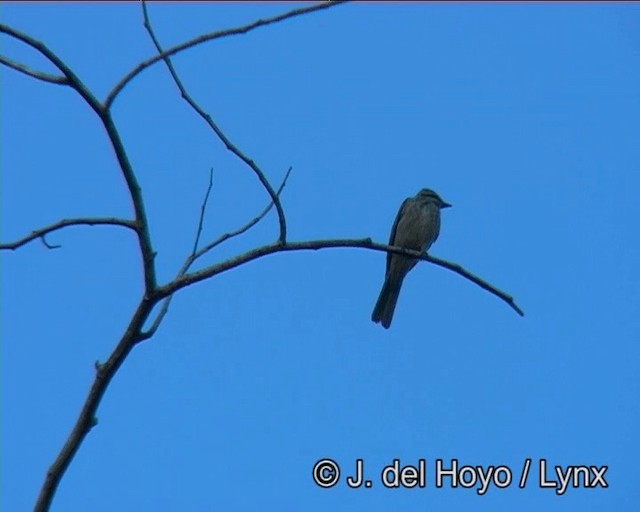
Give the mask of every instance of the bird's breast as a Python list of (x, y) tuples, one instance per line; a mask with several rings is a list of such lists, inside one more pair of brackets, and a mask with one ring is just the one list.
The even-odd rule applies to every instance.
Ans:
[(407, 207), (406, 211), (399, 221), (397, 227), (393, 244), (415, 250), (424, 251), (428, 249), (438, 235), (440, 222), (440, 215), (439, 208), (435, 205), (428, 204), (422, 205), (413, 203)]

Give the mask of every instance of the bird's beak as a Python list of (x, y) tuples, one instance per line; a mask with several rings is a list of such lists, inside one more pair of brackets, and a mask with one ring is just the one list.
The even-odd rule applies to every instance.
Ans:
[(442, 206), (441, 204), (441, 208), (447, 208), (452, 207), (452, 205), (443, 201)]

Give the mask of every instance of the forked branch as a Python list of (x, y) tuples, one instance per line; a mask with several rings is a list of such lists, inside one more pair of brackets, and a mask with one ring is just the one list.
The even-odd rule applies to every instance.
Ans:
[(151, 25), (145, 1), (143, 0), (142, 5), (144, 20), (144, 25), (150, 36), (154, 45), (159, 53), (162, 57), (171, 75), (183, 98), (192, 108), (208, 125), (229, 151), (230, 151), (246, 164), (254, 173), (258, 178), (263, 187), (265, 188), (277, 210), (280, 231), (279, 238), (280, 243), (286, 242), (286, 221), (284, 211), (278, 196), (271, 185), (265, 174), (259, 166), (235, 145), (230, 140), (215, 122), (210, 114), (200, 107), (187, 91), (177, 73), (168, 55), (163, 54), (163, 50), (155, 34)]
[(31, 69), (27, 66), (12, 60), (4, 56), (0, 55), (0, 63), (21, 73), (31, 77), (45, 82), (62, 85), (69, 85), (68, 79), (64, 76), (53, 75)]
[[(187, 258), (174, 279), (175, 280), (185, 275), (186, 273), (197, 260), (219, 245), (228, 240), (243, 234), (257, 224), (267, 215), (274, 205), (273, 201), (269, 202), (265, 208), (255, 217), (243, 226), (231, 232), (226, 233), (204, 246), (198, 250), (197, 248), (202, 229), (203, 219), (209, 197), (212, 182), (211, 178), (202, 204), (194, 248), (189, 257)], [(173, 293), (165, 298), (159, 311), (152, 324), (144, 334), (150, 337), (155, 333), (168, 311), (173, 295)], [(285, 186), (291, 172), (293, 168), (289, 167), (276, 193), (279, 198)]]
[(313, 5), (294, 9), (285, 13), (264, 19), (260, 19), (248, 24), (237, 27), (217, 31), (199, 36), (170, 48), (161, 53), (142, 62), (136, 66), (119, 81), (109, 93), (105, 99), (104, 104), (108, 109), (115, 99), (125, 86), (139, 74), (146, 69), (167, 57), (174, 55), (187, 49), (209, 41), (230, 36), (245, 34), (257, 28), (266, 26), (303, 15), (337, 6), (346, 3), (346, 1), (324, 1)]
[(151, 242), (149, 223), (141, 190), (137, 177), (130, 163), (128, 156), (110, 112), (109, 107), (100, 103), (92, 92), (86, 87), (84, 83), (62, 59), (46, 45), (38, 40), (6, 25), (0, 23), (0, 33), (4, 33), (24, 43), (37, 51), (53, 64), (64, 76), (69, 84), (85, 101), (90, 108), (96, 113), (107, 133), (108, 138), (114, 150), (122, 175), (126, 182), (135, 215), (136, 230), (143, 266), (145, 289), (147, 293), (151, 293), (156, 286), (155, 255)]

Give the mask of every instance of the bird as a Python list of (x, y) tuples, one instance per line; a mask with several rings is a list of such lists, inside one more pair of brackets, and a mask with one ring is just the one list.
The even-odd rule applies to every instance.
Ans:
[[(426, 252), (437, 239), (440, 229), (440, 210), (453, 206), (446, 202), (433, 190), (424, 188), (415, 195), (404, 200), (400, 207), (392, 227), (389, 241), (389, 245), (397, 246), (422, 252)], [(384, 282), (371, 316), (372, 322), (379, 323), (386, 329), (390, 327), (402, 284), (404, 279), (408, 273), (417, 263), (419, 259), (396, 253), (388, 252)]]

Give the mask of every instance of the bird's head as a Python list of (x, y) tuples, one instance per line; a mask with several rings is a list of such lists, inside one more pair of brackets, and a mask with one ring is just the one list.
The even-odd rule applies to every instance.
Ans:
[(435, 204), (441, 209), (451, 207), (452, 205), (446, 202), (434, 191), (430, 189), (425, 188), (425, 189), (420, 190), (416, 197), (419, 199)]

